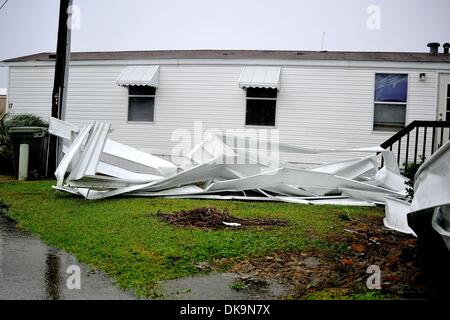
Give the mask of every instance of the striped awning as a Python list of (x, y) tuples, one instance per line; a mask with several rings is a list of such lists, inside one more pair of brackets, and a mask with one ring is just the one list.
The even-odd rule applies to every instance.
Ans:
[(239, 87), (242, 88), (279, 88), (280, 84), (281, 67), (265, 66), (248, 66), (243, 68), (239, 81)]
[(146, 86), (159, 87), (159, 66), (128, 66), (123, 70), (119, 76), (116, 81), (119, 86)]

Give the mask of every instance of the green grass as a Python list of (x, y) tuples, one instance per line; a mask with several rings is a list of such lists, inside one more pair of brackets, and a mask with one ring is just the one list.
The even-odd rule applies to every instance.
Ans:
[[(257, 257), (276, 251), (295, 251), (310, 250), (331, 251), (342, 250), (342, 244), (330, 242), (327, 235), (341, 233), (346, 223), (342, 217), (356, 217), (360, 215), (381, 217), (384, 213), (378, 208), (369, 208), (326, 206), (312, 206), (284, 203), (266, 203), (226, 201), (132, 198), (117, 198), (95, 201), (89, 201), (66, 194), (57, 192), (52, 189), (53, 181), (19, 182), (3, 177), (0, 180), (0, 201), (10, 205), (9, 215), (17, 221), (18, 226), (37, 235), (48, 244), (73, 254), (81, 261), (96, 269), (103, 271), (115, 280), (120, 287), (134, 291), (139, 296), (159, 295), (153, 289), (157, 281), (177, 278), (195, 274), (200, 272), (195, 266), (197, 262), (226, 258), (236, 261), (250, 256)], [(176, 227), (156, 219), (156, 212), (170, 212), (206, 206), (212, 206), (228, 210), (233, 215), (244, 218), (251, 217), (287, 219), (290, 226), (265, 229), (256, 228), (239, 230), (234, 229), (211, 231)]]
[(379, 291), (373, 290), (370, 291), (366, 289), (366, 292), (358, 293), (352, 293), (352, 294), (340, 292), (339, 290), (326, 289), (319, 291), (315, 292), (306, 294), (304, 298), (306, 300), (388, 300), (393, 299), (388, 295), (384, 294)]

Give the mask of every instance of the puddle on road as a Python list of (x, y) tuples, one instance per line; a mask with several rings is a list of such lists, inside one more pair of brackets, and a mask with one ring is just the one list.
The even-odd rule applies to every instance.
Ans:
[[(78, 263), (75, 257), (64, 252), (50, 247), (32, 235), (15, 227), (15, 223), (8, 220), (0, 214), (0, 300), (33, 299), (39, 299), (60, 300), (65, 299), (72, 300), (85, 299), (90, 300), (94, 299), (103, 300), (136, 299), (133, 294), (121, 290), (114, 285), (111, 280), (101, 273), (90, 271), (86, 265)], [(239, 279), (239, 275), (235, 273), (209, 273), (211, 274), (160, 282), (159, 287), (165, 299), (185, 299), (202, 300), (214, 299), (225, 300), (276, 299), (287, 292), (286, 288), (274, 282), (268, 282), (263, 285), (245, 287), (238, 290), (231, 288)], [(66, 273), (68, 266), (77, 265), (81, 270), (81, 290), (68, 290), (67, 281), (71, 274)]]
[[(127, 299), (135, 299), (133, 294), (120, 290), (105, 275), (95, 272), (91, 272), (87, 266), (79, 263), (73, 256), (45, 245), (42, 241), (31, 235), (16, 228), (14, 223), (9, 221), (0, 214), (0, 299), (4, 300), (9, 299), (49, 299), (53, 300), (66, 299), (74, 300), (83, 299), (90, 300), (94, 299), (101, 300), (108, 299), (112, 300)], [(81, 270), (81, 289), (70, 290), (67, 286), (67, 281), (70, 276), (66, 271), (70, 265), (78, 265)]]
[(186, 299), (193, 300), (255, 300), (276, 299), (286, 294), (288, 289), (274, 281), (267, 282), (263, 285), (253, 286), (242, 288), (238, 290), (231, 287), (240, 279), (239, 275), (235, 273), (211, 273), (207, 275), (198, 276), (172, 280), (159, 283), (159, 289), (164, 296), (164, 299), (173, 300), (182, 300)]

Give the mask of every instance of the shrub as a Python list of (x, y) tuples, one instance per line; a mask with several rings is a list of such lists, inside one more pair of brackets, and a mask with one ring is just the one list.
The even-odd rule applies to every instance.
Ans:
[(426, 158), (422, 155), (419, 162), (417, 163), (411, 163), (405, 162), (404, 165), (404, 176), (408, 178), (410, 180), (406, 182), (405, 181), (406, 188), (407, 194), (408, 192), (408, 197), (412, 199), (414, 195), (414, 191), (415, 175), (421, 165), (425, 162)]

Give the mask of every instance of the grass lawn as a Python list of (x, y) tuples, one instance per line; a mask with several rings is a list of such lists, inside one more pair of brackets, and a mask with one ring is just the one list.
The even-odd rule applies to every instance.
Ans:
[[(339, 252), (346, 249), (344, 244), (331, 240), (330, 235), (339, 234), (345, 227), (345, 216), (355, 217), (362, 216), (382, 217), (385, 213), (379, 208), (370, 208), (327, 206), (314, 206), (280, 203), (165, 199), (137, 198), (117, 198), (95, 201), (89, 201), (63, 193), (58, 193), (51, 188), (53, 181), (17, 182), (10, 178), (0, 177), (0, 201), (10, 206), (9, 215), (17, 221), (18, 226), (37, 235), (48, 244), (75, 255), (78, 260), (106, 273), (122, 288), (132, 290), (139, 296), (151, 297), (156, 295), (155, 286), (157, 281), (177, 278), (192, 275), (200, 272), (195, 265), (200, 262), (212, 262), (225, 257), (224, 261), (237, 261), (250, 257), (259, 257), (274, 252), (314, 250), (318, 252)], [(188, 228), (179, 228), (161, 221), (156, 216), (157, 211), (170, 212), (210, 206), (228, 210), (232, 215), (243, 218), (255, 217), (284, 219), (290, 222), (288, 227), (233, 229), (210, 231)], [(232, 267), (225, 263), (222, 268)]]

